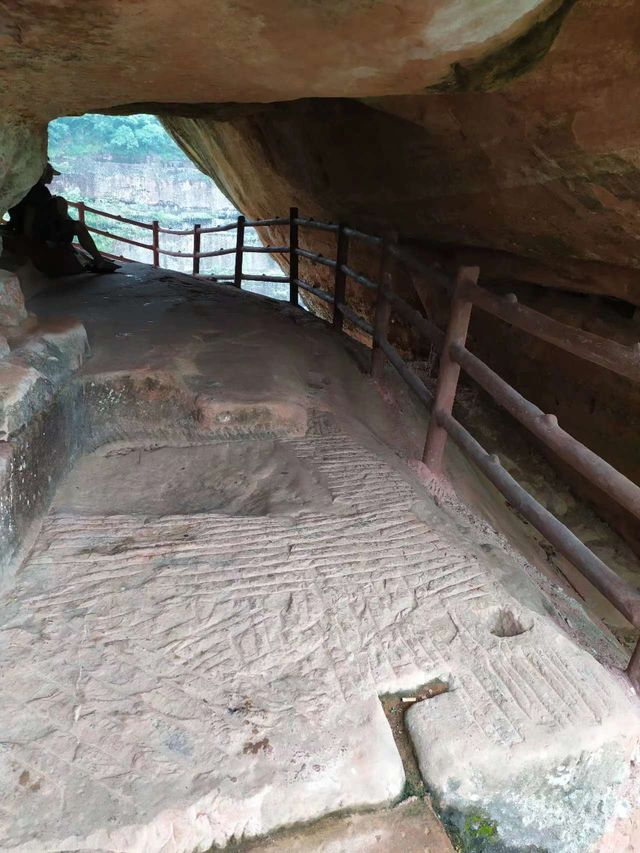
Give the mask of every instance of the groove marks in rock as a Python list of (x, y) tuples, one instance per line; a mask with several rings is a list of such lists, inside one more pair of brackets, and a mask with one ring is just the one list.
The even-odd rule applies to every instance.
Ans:
[[(540, 623), (509, 645), (488, 630), (487, 612), (510, 602), (491, 580), (490, 570), (443, 533), (419, 520), (410, 509), (419, 497), (407, 480), (347, 437), (324, 426), (308, 438), (283, 440), (288, 451), (320, 472), (334, 500), (325, 513), (301, 511), (293, 516), (236, 517), (213, 513), (154, 516), (51, 514), (2, 608), (0, 701), (9, 713), (0, 783), (3, 796), (13, 803), (0, 833), (0, 847), (17, 849), (36, 833), (54, 848), (70, 836), (101, 843), (124, 826), (149, 833), (170, 809), (173, 823), (194, 820), (190, 807), (199, 802), (205, 826), (198, 829), (206, 843), (223, 843), (234, 833), (258, 834), (282, 823), (314, 818), (327, 811), (384, 802), (401, 793), (403, 770), (376, 695), (446, 677), (460, 698), (472, 726), (499, 747), (522, 741), (531, 725), (545, 726), (551, 734), (578, 724), (604, 719), (610, 711), (605, 673), (564, 638), (561, 653), (553, 650)], [(36, 798), (14, 782), (24, 770), (42, 782)]]

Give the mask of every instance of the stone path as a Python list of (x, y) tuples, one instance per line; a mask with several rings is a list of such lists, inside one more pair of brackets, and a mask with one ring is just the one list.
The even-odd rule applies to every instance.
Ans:
[(79, 461), (59, 490), (29, 556), (0, 597), (0, 850), (39, 853), (77, 850), (190, 853), (340, 812), (373, 808), (390, 817), (349, 821), (347, 834), (308, 849), (349, 850), (348, 833), (366, 848), (378, 819), (387, 827), (379, 838), (395, 837), (395, 809), (385, 810), (404, 794), (403, 764), (378, 697), (441, 679), (450, 690), (416, 705), (405, 716), (424, 779), (446, 817), (463, 833), (497, 836), (504, 845), (578, 853), (589, 849), (623, 808), (640, 727), (630, 690), (563, 631), (558, 614), (526, 578), (522, 564), (436, 505), (402, 460), (402, 451), (424, 435), (424, 425), (405, 414), (397, 420), (331, 331), (292, 309), (133, 266), (126, 272), (42, 298), (36, 310), (77, 312), (86, 326), (94, 355), (77, 380), (104, 390), (134, 374), (151, 397), (173, 383), (179, 391), (183, 415), (198, 412), (193, 430), (139, 423), (128, 438), (126, 414), (103, 406), (102, 419), (116, 419), (118, 443), (104, 445)]
[[(282, 444), (330, 490), (332, 507), (271, 516), (230, 516), (220, 512), (166, 516), (51, 513), (11, 595), (3, 603), (1, 706), (10, 713), (4, 733), (2, 850), (197, 850), (335, 811), (388, 803), (402, 793), (404, 772), (377, 695), (415, 687), (437, 677), (449, 681), (465, 715), (466, 738), (501, 748), (518, 746), (542, 727), (550, 738), (601, 725), (619, 713), (607, 673), (550, 625), (519, 609), (493, 583), (485, 565), (424, 520), (427, 508), (411, 483), (322, 419), (305, 439), (282, 439)], [(492, 634), (511, 620), (528, 630), (510, 639)]]

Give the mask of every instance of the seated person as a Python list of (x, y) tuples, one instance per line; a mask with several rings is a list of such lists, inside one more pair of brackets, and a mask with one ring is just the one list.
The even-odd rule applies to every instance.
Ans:
[(15, 233), (31, 239), (54, 245), (66, 244), (70, 246), (75, 238), (94, 261), (89, 270), (95, 272), (113, 272), (118, 266), (102, 256), (95, 244), (86, 226), (82, 223), (69, 217), (67, 201), (60, 196), (53, 196), (47, 186), (59, 172), (48, 162), (39, 180), (19, 203), (9, 210), (9, 228)]

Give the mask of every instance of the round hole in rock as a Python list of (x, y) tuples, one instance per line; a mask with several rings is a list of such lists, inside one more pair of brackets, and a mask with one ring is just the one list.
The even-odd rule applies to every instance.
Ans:
[(530, 616), (526, 616), (522, 614), (517, 614), (508, 608), (502, 608), (497, 612), (490, 630), (493, 635), (502, 638), (509, 638), (518, 636), (530, 631), (533, 626), (533, 620)]

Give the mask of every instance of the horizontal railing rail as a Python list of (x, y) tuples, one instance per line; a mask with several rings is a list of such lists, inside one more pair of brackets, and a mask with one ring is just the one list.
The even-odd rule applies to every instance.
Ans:
[(450, 294), (453, 288), (453, 279), (437, 268), (432, 264), (426, 262), (422, 259), (402, 246), (393, 243), (389, 248), (390, 254), (409, 269), (425, 277), (427, 282), (435, 285)]
[(468, 282), (464, 282), (461, 294), (476, 306), (511, 325), (584, 360), (636, 381), (640, 370), (640, 345), (626, 346), (556, 320), (533, 309), (519, 304), (515, 293), (501, 297)]
[(111, 213), (97, 209), (87, 205), (82, 202), (68, 202), (68, 205), (77, 209), (82, 213), (81, 219), (84, 219), (83, 214), (87, 212), (95, 214), (100, 216), (106, 218), (123, 223), (133, 225), (145, 229), (152, 230), (154, 225), (136, 220), (123, 217), (120, 215)]
[(334, 300), (333, 295), (321, 289), (315, 287), (300, 279), (295, 279), (295, 284), (299, 287), (312, 294), (323, 301), (329, 304), (333, 304)]
[(558, 456), (610, 495), (640, 520), (640, 490), (637, 485), (621, 474), (604, 460), (561, 428), (555, 415), (545, 413), (525, 398), (481, 360), (462, 345), (455, 343), (450, 348), (451, 357), (499, 404)]
[(120, 235), (116, 235), (110, 232), (94, 227), (88, 227), (91, 233), (108, 238), (112, 238), (124, 243), (138, 247), (151, 250), (152, 250), (154, 245), (146, 243)]
[(295, 225), (328, 232), (337, 233), (339, 229), (338, 225), (331, 223), (326, 223), (310, 218), (303, 218), (295, 217)]
[[(299, 216), (297, 208), (291, 208), (289, 216), (247, 221), (242, 215), (235, 222), (213, 227), (182, 230), (161, 228), (158, 223), (142, 223), (80, 204), (75, 204), (82, 222), (86, 212), (153, 231), (153, 243), (146, 243), (90, 226), (91, 232), (151, 251), (157, 267), (161, 256), (193, 259), (193, 273), (199, 274), (201, 260), (235, 254), (234, 275), (217, 275), (214, 279), (241, 287), (242, 282), (288, 282), (290, 303), (297, 305), (299, 290), (333, 307), (332, 325), (341, 332), (345, 322), (366, 335), (372, 347), (370, 372), (375, 379), (382, 379), (386, 362), (390, 363), (420, 400), (432, 411), (422, 460), (435, 477), (444, 476), (444, 452), (449, 437), (520, 514), (528, 521), (606, 597), (636, 628), (640, 628), (640, 591), (620, 577), (516, 481), (452, 414), (461, 369), (549, 450), (606, 493), (618, 505), (640, 520), (640, 487), (560, 427), (556, 416), (536, 407), (467, 347), (468, 328), (474, 307), (585, 362), (604, 368), (633, 382), (640, 382), (640, 344), (628, 347), (561, 322), (519, 303), (515, 295), (500, 296), (478, 285), (478, 268), (460, 267), (454, 277), (394, 241), (347, 226)], [(398, 294), (394, 287), (394, 269), (398, 263), (450, 296), (451, 308), (446, 333)], [(434, 395), (388, 339), (392, 313), (397, 314), (440, 355), (437, 385)], [(243, 255), (250, 252), (289, 255), (289, 275), (248, 275), (243, 270)], [(244, 240), (246, 227), (288, 226), (289, 245), (247, 246)], [(356, 313), (349, 305), (346, 293), (347, 279), (376, 295), (374, 323)], [(355, 269), (349, 261), (350, 244), (358, 242), (380, 254), (377, 278)], [(336, 236), (336, 257), (331, 258), (300, 245), (300, 233), (310, 229)], [(333, 271), (333, 293), (299, 276), (299, 261)], [(236, 245), (209, 252), (200, 251), (200, 235), (236, 231)], [(193, 252), (177, 252), (159, 247), (159, 234), (193, 237)], [(635, 688), (640, 691), (640, 641), (632, 654), (627, 673)]]
[[(174, 229), (161, 227), (158, 222), (148, 223), (118, 215), (89, 206), (82, 202), (68, 202), (68, 205), (78, 211), (78, 217), (92, 234), (147, 250), (152, 253), (152, 262), (154, 266), (159, 267), (161, 256), (180, 259), (191, 259), (193, 263), (193, 274), (200, 275), (200, 261), (230, 255), (240, 256), (249, 253), (281, 255), (290, 253), (290, 247), (283, 245), (250, 246), (245, 244), (243, 239), (242, 244), (207, 252), (200, 251), (202, 235), (236, 231), (244, 233), (246, 227), (258, 228), (290, 224), (290, 217), (275, 217), (267, 219), (246, 220), (240, 216), (237, 221), (218, 226), (206, 227), (196, 224), (192, 229)], [(86, 222), (86, 213), (152, 231), (152, 243), (147, 243), (91, 225)], [(176, 251), (160, 247), (160, 234), (193, 238), (193, 251), (189, 252)], [(273, 276), (264, 276), (252, 277), (243, 275), (241, 270), (233, 277), (219, 276), (220, 280), (234, 280), (239, 285), (242, 281), (289, 282), (289, 277)], [(104, 251), (108, 257), (127, 262), (136, 262), (129, 258)]]
[[(640, 627), (640, 598), (637, 590), (620, 577), (598, 557), (561, 522), (526, 491), (501, 465), (498, 456), (488, 454), (466, 429), (450, 414), (436, 411), (433, 416), (439, 426), (443, 427), (458, 446), (474, 461), (487, 477), (509, 501), (512, 506), (541, 532), (560, 552), (564, 554), (599, 591), (636, 627)], [(635, 687), (637, 684), (637, 673), (633, 673)]]

